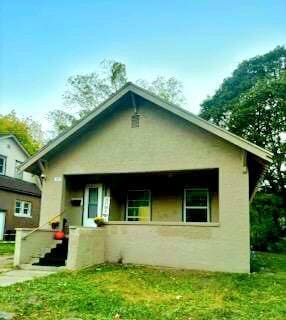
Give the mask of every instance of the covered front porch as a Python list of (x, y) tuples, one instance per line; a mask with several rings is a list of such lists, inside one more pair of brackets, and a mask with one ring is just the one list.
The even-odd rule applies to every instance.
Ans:
[[(249, 249), (248, 234), (249, 230), (240, 228), (239, 224), (244, 222), (243, 212), (239, 211), (235, 219), (229, 219), (229, 215), (238, 209), (230, 204), (240, 197), (234, 179), (231, 188), (222, 182), (226, 176), (217, 168), (200, 170), (167, 171), (161, 172), (66, 175), (54, 178), (55, 184), (63, 186), (52, 194), (61, 200), (60, 228), (64, 229), (68, 235), (68, 247), (65, 264), (67, 268), (72, 270), (105, 262), (142, 264), (191, 269), (236, 272), (249, 272)], [(54, 248), (60, 245), (53, 240), (53, 232), (46, 227), (33, 232), (22, 230), (17, 231), (15, 264), (28, 263), (34, 257), (43, 257), (43, 248)], [(105, 222), (104, 227), (96, 227), (94, 220), (96, 216), (104, 216)], [(241, 232), (246, 234), (245, 243), (241, 242)], [(45, 254), (49, 255), (50, 250), (44, 250)]]
[(68, 175), (64, 176), (65, 184), (64, 205), (62, 219), (64, 225), (73, 226), (96, 227), (93, 219), (97, 216), (103, 216), (106, 222), (113, 224), (117, 222), (130, 224), (147, 223), (192, 223), (196, 224), (200, 223), (207, 224), (219, 222), (219, 186), (218, 169), (207, 169), (205, 170), (196, 170), (169, 172), (152, 172), (146, 173), (112, 174)]

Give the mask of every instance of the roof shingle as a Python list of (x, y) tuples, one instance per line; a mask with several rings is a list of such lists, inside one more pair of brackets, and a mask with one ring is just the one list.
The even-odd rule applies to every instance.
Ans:
[(41, 196), (41, 192), (39, 188), (36, 184), (22, 180), (7, 176), (1, 175), (0, 176), (0, 189), (29, 195), (40, 197)]

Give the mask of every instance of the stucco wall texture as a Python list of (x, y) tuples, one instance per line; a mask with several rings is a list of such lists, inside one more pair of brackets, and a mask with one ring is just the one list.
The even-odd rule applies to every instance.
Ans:
[[(164, 248), (166, 254), (154, 261), (165, 265), (225, 271), (249, 272), (249, 205), (248, 172), (243, 169), (243, 151), (239, 148), (152, 104), (146, 103), (139, 106), (140, 122), (140, 128), (131, 128), (131, 116), (134, 110), (130, 107), (121, 107), (113, 112), (101, 117), (88, 132), (75, 138), (73, 142), (47, 162), (47, 177), (43, 185), (41, 213), (41, 225), (53, 216), (64, 210), (66, 203), (66, 186), (65, 175), (80, 174), (122, 173), (187, 170), (218, 168), (219, 172), (218, 200), (219, 204), (219, 228), (188, 226), (176, 228), (176, 235), (171, 236), (173, 227), (165, 226), (169, 231), (160, 232), (145, 226), (107, 226), (107, 240), (109, 251), (108, 255), (112, 261), (120, 250), (125, 252), (125, 262), (132, 262), (153, 264), (150, 256), (159, 256)], [(189, 236), (181, 236), (182, 229)], [(202, 238), (191, 236), (202, 233)], [(129, 232), (136, 234), (136, 241), (132, 236)], [(152, 243), (147, 237), (153, 240), (151, 249), (147, 249)], [(208, 237), (204, 237), (203, 233), (208, 233)], [(116, 244), (120, 242), (121, 250)]]

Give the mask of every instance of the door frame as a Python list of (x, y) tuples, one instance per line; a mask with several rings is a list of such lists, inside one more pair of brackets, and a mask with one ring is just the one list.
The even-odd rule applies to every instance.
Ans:
[(93, 218), (88, 218), (88, 213), (89, 193), (89, 189), (94, 188), (98, 188), (98, 211), (97, 216), (101, 216), (102, 214), (103, 194), (103, 186), (101, 183), (97, 183), (95, 184), (88, 184), (85, 186), (84, 195), (84, 202), (83, 215), (83, 219), (82, 223), (84, 227), (96, 227), (96, 225), (93, 220), (95, 219)]

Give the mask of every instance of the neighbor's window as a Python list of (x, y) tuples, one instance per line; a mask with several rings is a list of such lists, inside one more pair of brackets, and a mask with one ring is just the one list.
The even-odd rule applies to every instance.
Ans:
[(185, 189), (184, 210), (184, 218), (185, 222), (209, 222), (210, 220), (209, 209), (209, 193), (207, 189)]
[(6, 157), (0, 155), (0, 175), (5, 175), (6, 169)]
[(150, 190), (130, 190), (129, 192), (128, 190), (127, 203), (127, 209), (126, 220), (129, 221), (150, 221)]
[(23, 170), (22, 173), (19, 169), (19, 166), (23, 163), (20, 161), (16, 160), (15, 163), (15, 178), (22, 179), (23, 179)]
[(15, 216), (26, 217), (31, 217), (32, 213), (31, 210), (32, 210), (32, 206), (31, 202), (24, 201), (18, 200), (16, 200), (15, 207)]

